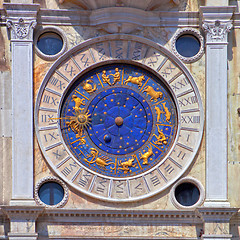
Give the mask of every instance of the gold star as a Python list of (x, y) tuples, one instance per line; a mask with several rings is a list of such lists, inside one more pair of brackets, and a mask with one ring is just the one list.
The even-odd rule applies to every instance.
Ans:
[(108, 112), (104, 112), (105, 116), (107, 113)]

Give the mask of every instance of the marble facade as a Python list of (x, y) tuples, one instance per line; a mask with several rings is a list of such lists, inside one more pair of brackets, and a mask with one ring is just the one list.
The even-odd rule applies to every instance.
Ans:
[[(29, 239), (128, 239), (217, 239), (235, 240), (240, 239), (240, 174), (239, 121), (240, 113), (239, 106), (240, 86), (239, 81), (240, 71), (238, 65), (240, 58), (238, 47), (240, 36), (240, 24), (239, 1), (227, 0), (184, 0), (144, 1), (112, 0), (108, 1), (60, 0), (16, 0), (6, 1), (0, 0), (0, 130), (1, 134), (0, 143), (0, 239), (24, 240)], [(189, 28), (197, 30), (202, 37), (204, 46), (202, 55), (194, 62), (183, 62), (173, 55), (186, 70), (193, 78), (198, 89), (203, 104), (204, 122), (203, 138), (193, 160), (184, 173), (176, 179), (164, 190), (150, 197), (131, 202), (105, 201), (86, 195), (66, 182), (68, 196), (64, 205), (59, 207), (49, 207), (39, 204), (36, 199), (34, 189), (40, 180), (46, 178), (59, 177), (45, 159), (38, 142), (34, 125), (35, 107), (38, 93), (42, 83), (53, 65), (60, 66), (61, 57), (71, 53), (74, 47), (81, 46), (88, 48), (91, 41), (98, 38), (105, 39), (105, 46), (111, 38), (111, 54), (106, 46), (104, 60), (119, 59), (114, 54), (115, 42), (127, 35), (130, 37), (124, 43), (121, 60), (126, 62), (132, 59), (128, 56), (135, 53), (128, 51), (128, 44), (140, 37), (145, 43), (158, 44), (173, 54), (172, 43), (177, 30)], [(62, 31), (66, 40), (66, 51), (54, 59), (46, 59), (36, 51), (36, 37), (45, 27), (53, 27)], [(202, 200), (197, 206), (186, 208), (176, 206), (172, 200), (172, 189), (176, 183), (186, 178), (194, 179), (203, 187)], [(93, 49), (90, 54), (87, 49), (84, 56), (90, 65), (100, 63), (99, 50)], [(153, 54), (141, 54), (146, 63), (151, 60), (150, 68), (157, 71), (158, 58), (153, 60)], [(81, 69), (85, 69), (85, 64), (77, 57), (70, 60), (70, 65), (77, 68), (75, 62), (82, 62)], [(61, 74), (65, 71), (61, 67), (56, 70)]]

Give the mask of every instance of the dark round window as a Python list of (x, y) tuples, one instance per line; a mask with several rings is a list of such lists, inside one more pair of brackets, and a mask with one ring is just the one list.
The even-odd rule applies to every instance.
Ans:
[(184, 206), (191, 206), (197, 203), (199, 199), (200, 195), (200, 192), (198, 188), (192, 183), (186, 183), (188, 182), (184, 183), (183, 183), (177, 186), (175, 192), (175, 197), (176, 199), (179, 203), (180, 204)]
[(55, 182), (46, 182), (40, 187), (38, 193), (40, 200), (44, 203), (48, 205), (55, 205), (59, 203), (63, 200), (64, 195), (64, 191), (63, 187), (59, 184)]
[(60, 52), (63, 47), (63, 41), (61, 37), (61, 36), (56, 33), (51, 32), (47, 32), (40, 35), (37, 41), (37, 46), (39, 50), (43, 53), (47, 55), (54, 55)]
[(176, 41), (176, 49), (179, 54), (184, 57), (192, 57), (196, 55), (199, 52), (201, 44), (197, 37), (194, 36), (189, 34), (183, 34), (185, 35), (181, 35)]

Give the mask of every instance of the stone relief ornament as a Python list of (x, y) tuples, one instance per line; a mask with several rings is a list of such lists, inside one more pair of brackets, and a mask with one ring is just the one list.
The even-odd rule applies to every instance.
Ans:
[(12, 38), (13, 39), (31, 39), (32, 37), (32, 30), (36, 27), (37, 23), (35, 20), (30, 21), (26, 21), (22, 18), (19, 18), (17, 22), (9, 19), (7, 21), (7, 26), (10, 30), (11, 28)]
[(208, 40), (215, 41), (222, 41), (226, 39), (228, 31), (229, 33), (231, 29), (233, 25), (232, 26), (232, 21), (223, 21), (217, 20), (215, 21), (204, 21), (202, 26), (203, 30), (207, 33), (207, 36)]
[[(171, 43), (171, 47), (174, 54), (185, 63), (190, 63), (195, 62), (201, 58), (204, 53), (204, 41), (203, 37), (200, 32), (196, 29), (192, 28), (181, 28), (183, 29), (178, 29), (176, 33), (173, 36)], [(185, 57), (180, 54), (179, 53), (176, 48), (176, 42), (179, 37), (180, 37), (184, 35), (189, 35), (193, 36), (197, 38), (200, 44), (200, 46), (199, 50), (197, 54), (191, 57)]]
[[(47, 207), (48, 208), (60, 208), (64, 206), (67, 202), (69, 198), (69, 192), (68, 188), (64, 182), (58, 178), (53, 176), (49, 176), (41, 179), (36, 185), (34, 191), (34, 196), (35, 200), (38, 205)], [(54, 205), (48, 205), (41, 201), (40, 197), (39, 196), (39, 190), (42, 185), (48, 182), (53, 182), (57, 183), (61, 185), (64, 191), (64, 196), (63, 198), (58, 204)]]

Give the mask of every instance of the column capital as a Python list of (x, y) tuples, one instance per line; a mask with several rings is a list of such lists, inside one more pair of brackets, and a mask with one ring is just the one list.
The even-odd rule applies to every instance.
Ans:
[(10, 29), (11, 33), (11, 41), (32, 41), (33, 37), (33, 29), (36, 27), (37, 23), (36, 18), (37, 20), (37, 15), (39, 8), (39, 4), (18, 4), (4, 3), (3, 5), (6, 11), (6, 24), (9, 29)]
[(203, 30), (206, 32), (206, 43), (227, 43), (228, 31), (229, 33), (233, 25), (231, 20), (227, 21), (215, 20), (204, 20), (202, 26)]
[(233, 26), (232, 22), (232, 18), (235, 10), (235, 6), (202, 6), (204, 7), (200, 7), (200, 12), (202, 24), (202, 29), (205, 31), (206, 35), (206, 44), (226, 44), (228, 43), (227, 39), (228, 35)]

